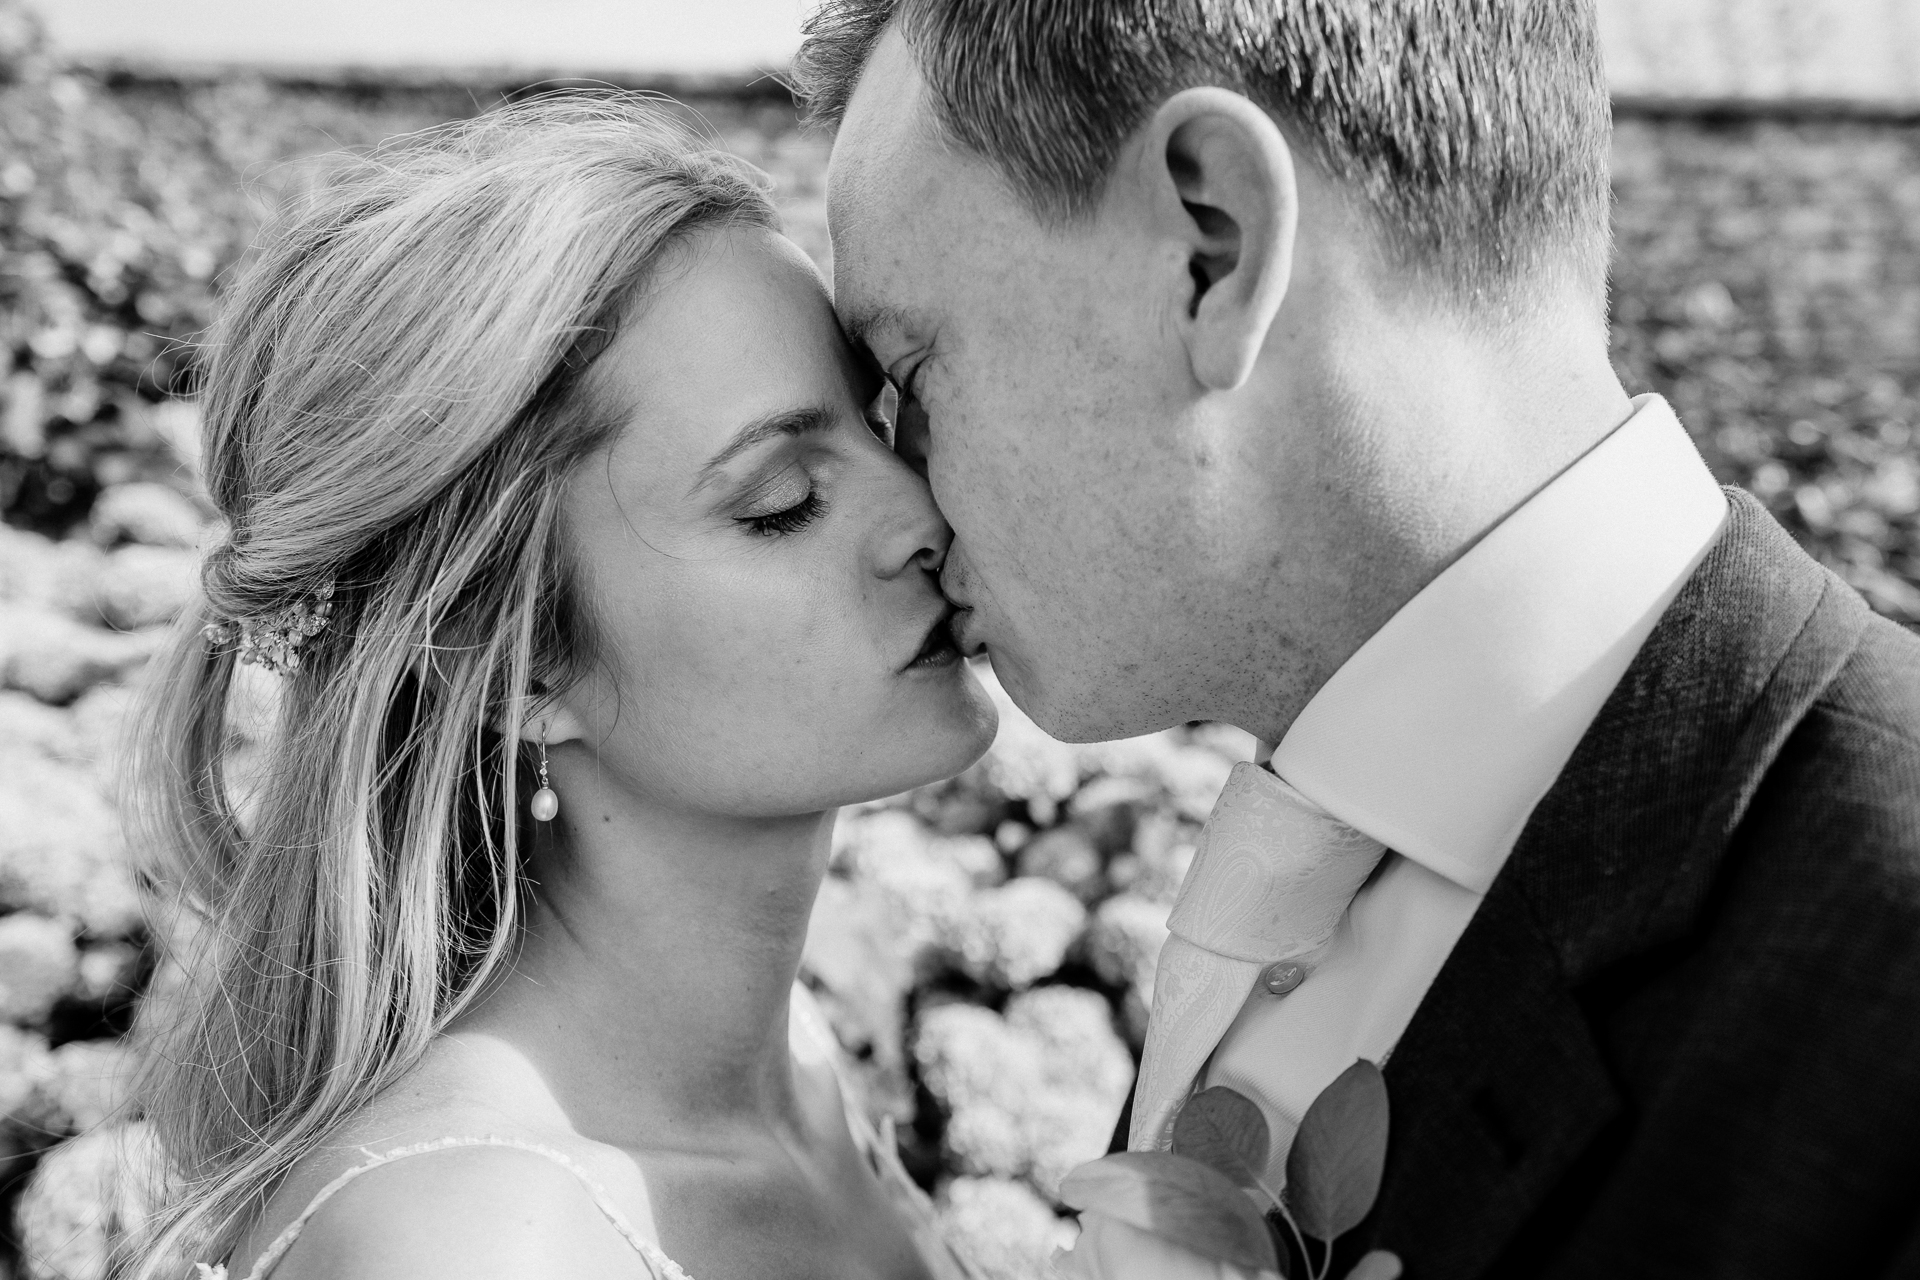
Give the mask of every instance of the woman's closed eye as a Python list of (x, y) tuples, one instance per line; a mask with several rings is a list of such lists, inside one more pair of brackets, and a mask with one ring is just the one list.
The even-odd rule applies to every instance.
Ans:
[(798, 533), (825, 513), (826, 506), (810, 478), (803, 473), (792, 475), (754, 501), (746, 512), (736, 517), (736, 521), (758, 536), (776, 536)]

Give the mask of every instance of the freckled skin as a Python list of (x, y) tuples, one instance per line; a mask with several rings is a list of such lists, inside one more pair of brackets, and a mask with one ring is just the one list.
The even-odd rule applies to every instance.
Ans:
[(950, 593), (973, 610), (967, 638), (987, 644), (1000, 678), (1022, 706), (1056, 736), (1086, 741), (1144, 732), (1202, 714), (1234, 654), (1216, 651), (1201, 661), (1196, 636), (1241, 631), (1234, 598), (1270, 567), (1273, 546), (1253, 547), (1219, 534), (1220, 512), (1257, 507), (1270, 497), (1271, 441), (1235, 435), (1200, 395), (1172, 333), (1184, 306), (1188, 272), (1135, 227), (1042, 229), (987, 164), (927, 137), (931, 127), (916, 106), (921, 83), (902, 42), (890, 33), (870, 63), (836, 143), (829, 186), (836, 253), (836, 294), (843, 313), (873, 303), (898, 308), (922, 323), (907, 331), (876, 335), (875, 355), (896, 374), (931, 350), (915, 388), (932, 417), (927, 463), (934, 495), (957, 532), (944, 579)]
[[(595, 775), (650, 803), (746, 815), (805, 813), (893, 792), (963, 769), (991, 737), (991, 708), (964, 666), (900, 676), (944, 607), (936, 582), (948, 535), (922, 481), (875, 434), (866, 414), (880, 382), (845, 345), (814, 269), (787, 240), (760, 230), (707, 235), (669, 264), (635, 316), (596, 367), (604, 396), (630, 408), (630, 423), (606, 455), (581, 468), (563, 510), (607, 651), (602, 667), (565, 699), (583, 725), (580, 740), (555, 756), (556, 786), (564, 796), (590, 750)], [(689, 494), (699, 470), (740, 425), (764, 413), (813, 403), (833, 409), (833, 427), (753, 448), (726, 465), (713, 484)], [(756, 534), (739, 523), (760, 493), (782, 502), (811, 492), (826, 506), (822, 515), (794, 533)]]
[[(942, 582), (967, 612), (955, 628), (970, 650), (984, 647), (1011, 696), (1052, 735), (1079, 742), (1139, 734), (1190, 719), (1222, 719), (1274, 741), (1345, 659), (1464, 548), (1626, 417), (1629, 403), (1607, 361), (1603, 290), (1572, 274), (1543, 280), (1519, 324), (1462, 314), (1391, 259), (1354, 200), (1267, 116), (1239, 95), (1204, 88), (1173, 95), (1124, 145), (1092, 210), (1068, 223), (1041, 222), (988, 161), (942, 138), (908, 42), (889, 28), (866, 63), (837, 134), (827, 179), (837, 307), (896, 381), (911, 382), (918, 409), (901, 413), (902, 444), (919, 450), (934, 494), (955, 531)], [(1218, 94), (1186, 120), (1207, 150), (1206, 189), (1234, 208), (1232, 251), (1206, 245), (1168, 163), (1170, 105)], [(1195, 254), (1228, 263), (1209, 297), (1270, 296), (1278, 310), (1221, 301), (1209, 328), (1196, 321)], [(1238, 383), (1214, 378), (1229, 352), (1248, 352)]]
[[(594, 371), (604, 400), (628, 407), (619, 439), (579, 471), (562, 507), (565, 527), (602, 642), (599, 666), (559, 697), (551, 769), (563, 809), (534, 865), (542, 887), (513, 980), (460, 1024), (462, 1035), (494, 1035), (526, 1054), (597, 1155), (611, 1151), (634, 1204), (640, 1186), (664, 1248), (694, 1275), (925, 1276), (905, 1228), (850, 1141), (834, 1081), (798, 1069), (788, 1056), (787, 1005), (838, 806), (896, 793), (964, 770), (992, 741), (996, 712), (964, 662), (905, 670), (948, 609), (937, 582), (950, 534), (921, 478), (893, 452), (870, 411), (881, 381), (845, 343), (817, 272), (793, 245), (769, 231), (708, 233), (671, 258)], [(754, 445), (713, 471), (708, 462), (756, 418), (807, 406), (826, 410), (822, 427)], [(758, 532), (746, 522), (812, 499), (821, 509), (787, 528)], [(603, 818), (584, 828), (567, 823), (568, 805)]]
[[(545, 742), (560, 812), (534, 834), (526, 922), (509, 970), (437, 1040), (402, 1088), (383, 1094), (285, 1188), (247, 1246), (261, 1248), (320, 1186), (359, 1159), (358, 1147), (502, 1131), (557, 1148), (595, 1172), (626, 1216), (692, 1274), (925, 1280), (927, 1271), (904, 1222), (850, 1134), (833, 1070), (792, 1050), (789, 1004), (839, 805), (896, 793), (964, 770), (992, 741), (996, 712), (964, 661), (912, 664), (948, 610), (937, 583), (950, 535), (923, 481), (891, 448), (871, 409), (881, 381), (846, 345), (817, 272), (792, 244), (763, 228), (708, 231), (672, 252), (589, 376), (599, 403), (621, 409), (618, 437), (578, 469), (562, 501), (563, 533), (601, 642), (589, 675), (529, 710), (522, 738)], [(292, 1280), (374, 1275), (639, 1275), (642, 1264), (572, 1186), (574, 1218), (546, 1207), (527, 1233), (533, 1266), (477, 1245), (502, 1236), (495, 1203), (530, 1177), (492, 1152), (356, 1182), (284, 1268)], [(715, 467), (711, 462), (755, 423), (793, 422), (801, 409), (808, 429), (773, 432)], [(471, 1246), (455, 1265), (394, 1252), (443, 1237)]]
[[(848, 1127), (837, 1076), (819, 1053), (795, 1053), (789, 1004), (839, 805), (891, 795), (959, 772), (983, 754), (995, 732), (994, 706), (950, 645), (927, 645), (950, 612), (937, 583), (951, 535), (924, 482), (893, 450), (872, 408), (881, 380), (846, 344), (818, 274), (797, 248), (770, 230), (743, 228), (705, 232), (673, 250), (588, 377), (597, 403), (620, 411), (617, 437), (576, 471), (562, 500), (562, 533), (600, 642), (588, 675), (525, 711), (522, 740), (544, 743), (560, 812), (530, 842), (524, 926), (508, 966), (395, 1087), (381, 1093), (282, 1185), (236, 1256), (255, 1257), (321, 1187), (377, 1150), (458, 1135), (498, 1134), (557, 1149), (592, 1172), (628, 1219), (693, 1275), (927, 1280), (927, 1264)], [(291, 1280), (399, 1277), (637, 1276), (648, 1270), (563, 1169), (482, 1148), (396, 1164), (343, 1190), (276, 1271)]]

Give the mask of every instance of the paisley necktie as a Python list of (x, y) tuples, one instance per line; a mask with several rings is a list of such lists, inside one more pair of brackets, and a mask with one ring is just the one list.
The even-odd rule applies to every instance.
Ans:
[(1235, 767), (1201, 833), (1194, 858), (1168, 921), (1170, 933), (1158, 959), (1152, 1009), (1132, 1116), (1129, 1145), (1133, 1150), (1163, 1148), (1170, 1142), (1173, 1121), (1214, 1048), (1256, 987), (1270, 971), (1284, 976), (1270, 990), (1298, 980), (1288, 966), (1308, 973), (1330, 940), (1352, 900), (1386, 851), (1383, 845), (1338, 820), (1265, 767), (1243, 762)]

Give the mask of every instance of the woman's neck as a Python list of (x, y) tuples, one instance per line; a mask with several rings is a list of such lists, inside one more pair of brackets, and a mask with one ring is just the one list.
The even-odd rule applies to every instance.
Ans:
[(455, 1027), (507, 1038), (529, 1057), (578, 1129), (622, 1146), (698, 1147), (703, 1134), (739, 1123), (788, 1124), (796, 1119), (787, 1034), (787, 1009), (813, 903), (828, 859), (833, 813), (752, 821), (664, 812), (616, 795), (591, 795), (570, 787), (566, 815), (542, 833), (533, 864), (538, 882), (523, 942), (509, 977)]

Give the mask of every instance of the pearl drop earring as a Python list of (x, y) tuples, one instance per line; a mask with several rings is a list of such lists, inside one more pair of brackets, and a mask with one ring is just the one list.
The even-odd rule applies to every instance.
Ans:
[(546, 744), (546, 727), (543, 723), (539, 749), (540, 753), (539, 772), (540, 787), (531, 798), (530, 811), (536, 822), (550, 822), (557, 815), (559, 804), (557, 795), (549, 783)]

